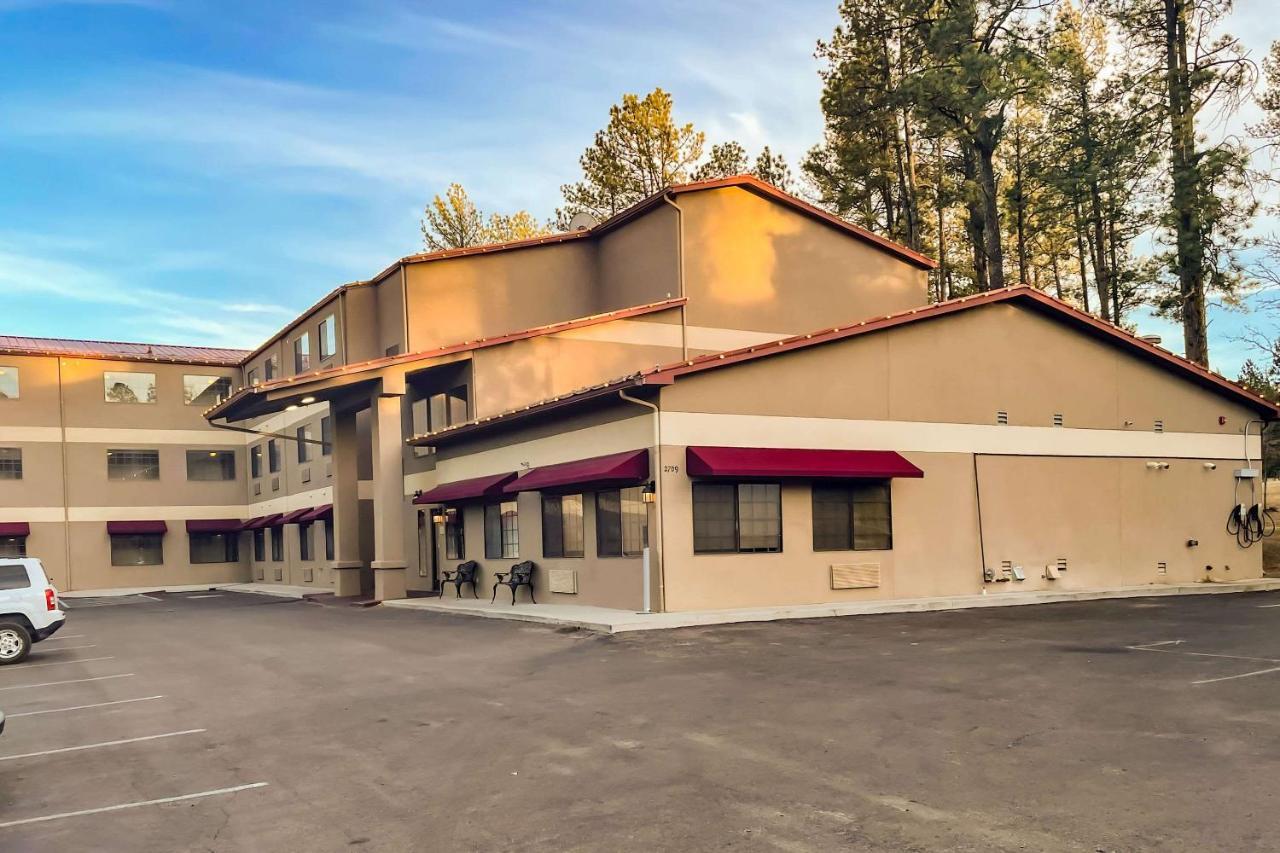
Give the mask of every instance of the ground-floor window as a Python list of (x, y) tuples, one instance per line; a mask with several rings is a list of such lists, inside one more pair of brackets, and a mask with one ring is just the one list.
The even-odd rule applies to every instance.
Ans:
[(815, 551), (848, 550), (887, 550), (892, 548), (891, 495), (890, 482), (882, 482), (830, 485), (813, 485), (813, 547)]
[(444, 521), (443, 529), (445, 558), (451, 560), (465, 560), (464, 514), (462, 509), (458, 507), (446, 507), (442, 509)]
[(639, 487), (597, 492), (596, 506), (597, 554), (601, 557), (640, 556), (647, 543), (647, 508), (643, 501), (643, 490)]
[(517, 503), (513, 500), (485, 506), (484, 530), (485, 536), (485, 555), (487, 559), (513, 559), (519, 557), (519, 539)]
[(270, 531), (271, 560), (277, 562), (284, 560), (283, 552), (284, 548), (283, 531), (282, 527), (272, 527)]
[(324, 522), (325, 538), (325, 548), (326, 560), (331, 561), (335, 559), (334, 531), (332, 518)]
[(301, 524), (298, 526), (299, 548), (299, 559), (303, 561), (309, 561), (313, 559), (312, 524)]
[(26, 548), (26, 536), (5, 536), (0, 538), (0, 557), (24, 557), (27, 555)]
[(163, 534), (156, 533), (152, 534), (111, 534), (111, 565), (116, 566), (157, 565), (163, 564)]
[(265, 548), (265, 531), (260, 528), (252, 530), (253, 540), (254, 560), (258, 562), (264, 562), (266, 553)]
[(723, 483), (695, 482), (693, 488), (694, 553), (755, 552), (778, 552), (782, 551), (781, 486), (777, 483)]
[(190, 563), (196, 564), (237, 562), (239, 558), (238, 551), (238, 533), (209, 533), (193, 532), (189, 534)]
[(583, 495), (579, 494), (570, 495), (542, 495), (542, 506), (543, 553), (544, 557), (584, 557)]

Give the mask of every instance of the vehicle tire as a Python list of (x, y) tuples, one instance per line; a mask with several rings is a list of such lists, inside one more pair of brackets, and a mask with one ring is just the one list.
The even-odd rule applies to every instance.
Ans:
[(18, 663), (24, 660), (28, 655), (32, 644), (29, 632), (23, 625), (15, 622), (0, 622), (0, 666)]

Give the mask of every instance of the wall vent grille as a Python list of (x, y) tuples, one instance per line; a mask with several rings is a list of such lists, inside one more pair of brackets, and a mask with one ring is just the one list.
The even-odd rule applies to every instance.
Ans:
[(1053, 416), (1053, 425), (1056, 427), (1062, 427), (1064, 424), (1064, 415), (1061, 413), (1055, 413)]
[(1167, 575), (1168, 569), (1167, 562), (1162, 561), (1157, 563), (1157, 574), (1162, 575)]
[(1066, 571), (1068, 568), (1068, 562), (1066, 558), (1060, 557), (1056, 561), (1056, 566), (1059, 571)]
[(1009, 421), (1008, 420), (1008, 411), (997, 411), (996, 416), (996, 420), (997, 424), (1002, 425), (1007, 425)]
[(303, 581), (309, 583), (314, 581), (314, 569), (303, 569)]
[(301, 472), (301, 483), (307, 483), (311, 482), (311, 475), (310, 468), (304, 468)]
[(274, 570), (274, 580), (278, 582), (283, 580), (283, 570), (278, 568)]
[(254, 482), (254, 495), (256, 496), (261, 495), (261, 482)]
[(273, 477), (271, 481), (271, 487), (272, 491), (279, 491), (280, 487), (280, 477)]
[(880, 563), (861, 563), (859, 564), (833, 564), (830, 569), (831, 575), (831, 589), (837, 589), (879, 588), (880, 584)]
[(1164, 433), (1164, 420), (1154, 420), (1154, 432), (1159, 433)]
[(547, 572), (549, 591), (555, 593), (574, 594), (578, 593), (577, 582), (577, 571), (570, 569), (552, 569)]
[(260, 581), (264, 580), (264, 570), (260, 567), (255, 568), (254, 576), (256, 580)]

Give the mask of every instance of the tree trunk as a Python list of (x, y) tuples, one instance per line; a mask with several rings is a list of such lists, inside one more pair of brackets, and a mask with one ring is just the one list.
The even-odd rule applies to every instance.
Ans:
[(1062, 301), (1064, 297), (1056, 247), (1049, 253), (1051, 271), (1053, 276), (1056, 298)]
[(981, 142), (975, 146), (977, 158), (979, 186), (981, 190), (983, 215), (982, 247), (987, 263), (988, 289), (999, 289), (1005, 286), (998, 200), (998, 189), (994, 163), (995, 148), (994, 140), (984, 133)]
[(1118, 250), (1117, 246), (1116, 221), (1113, 215), (1108, 222), (1109, 233), (1110, 275), (1112, 316), (1112, 320), (1117, 326), (1121, 325), (1122, 317), (1122, 308), (1118, 284), (1119, 280)]
[(1028, 277), (1028, 257), (1026, 237), (1026, 202), (1024, 194), (1023, 145), (1020, 103), (1017, 108), (1017, 120), (1014, 135), (1015, 216), (1016, 242), (1019, 284), (1026, 284)]
[(1195, 130), (1187, 58), (1186, 0), (1164, 0), (1167, 106), (1170, 123), (1172, 202), (1175, 226), (1176, 250), (1185, 354), (1188, 359), (1208, 367), (1208, 352), (1203, 245), (1200, 220), (1197, 209), (1199, 188), (1198, 169), (1195, 159)]
[(1079, 263), (1079, 272), (1081, 284), (1082, 307), (1085, 312), (1090, 312), (1088, 293), (1088, 279), (1086, 262), (1087, 257), (1080, 206), (1078, 188), (1073, 198), (1074, 208), (1074, 224)]
[(1096, 284), (1099, 300), (1099, 313), (1105, 319), (1111, 319), (1111, 284), (1107, 259), (1105, 226), (1103, 218), (1100, 194), (1096, 179), (1091, 179), (1089, 188), (1091, 211), (1090, 231), (1093, 242), (1091, 249), (1096, 278)]
[[(985, 227), (984, 204), (969, 193), (966, 203), (967, 214), (965, 222), (965, 229), (970, 241), (973, 254), (975, 288), (980, 291), (990, 290), (990, 270), (989, 259), (984, 247)], [(964, 171), (967, 184), (975, 183), (977, 179), (976, 153), (972, 145), (962, 142)]]

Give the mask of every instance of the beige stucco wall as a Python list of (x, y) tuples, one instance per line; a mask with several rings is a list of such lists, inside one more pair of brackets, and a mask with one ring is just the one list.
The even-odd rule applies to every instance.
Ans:
[(751, 330), (801, 333), (921, 306), (927, 303), (927, 272), (821, 222), (737, 187), (682, 194), (676, 199), (684, 214), (685, 295), (689, 296), (688, 323)]
[(656, 302), (680, 295), (678, 238), (678, 218), (676, 209), (665, 204), (600, 237), (597, 244), (597, 268), (598, 286), (595, 313)]

